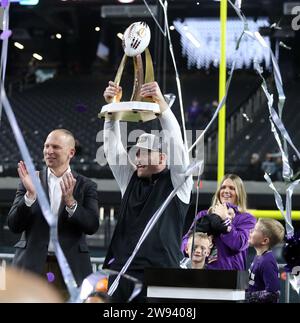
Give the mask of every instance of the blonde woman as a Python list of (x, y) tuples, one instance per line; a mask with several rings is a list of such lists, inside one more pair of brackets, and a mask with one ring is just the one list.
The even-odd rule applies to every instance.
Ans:
[[(240, 177), (234, 174), (226, 174), (222, 180), (212, 200), (212, 205), (209, 210), (200, 211), (197, 215), (196, 219), (191, 226), (188, 232), (183, 238), (182, 249), (184, 252), (188, 237), (193, 229), (196, 220), (196, 231), (204, 231), (212, 235), (216, 253), (212, 252), (212, 256), (207, 266), (208, 269), (241, 270), (246, 270), (246, 258), (250, 231), (254, 228), (256, 221), (254, 217), (248, 213), (246, 208), (247, 202), (247, 197), (243, 182)], [(197, 224), (202, 222), (202, 218), (206, 220), (210, 229), (204, 230), (202, 225), (197, 230)], [(215, 225), (219, 230), (218, 234), (213, 230)], [(224, 231), (220, 229), (220, 223), (224, 227)], [(234, 211), (232, 215), (229, 210)], [(219, 219), (219, 224), (215, 219)]]

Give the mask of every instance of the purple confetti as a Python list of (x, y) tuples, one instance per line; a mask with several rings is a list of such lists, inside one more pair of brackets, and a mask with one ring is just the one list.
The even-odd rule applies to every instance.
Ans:
[(9, 0), (1, 0), (1, 6), (4, 8), (8, 6)]
[(12, 32), (12, 31), (8, 29), (8, 30), (3, 31), (0, 36), (1, 39), (3, 40), (7, 39), (11, 36)]
[(78, 112), (83, 113), (81, 112), (86, 112), (87, 110), (87, 106), (83, 104), (78, 104), (75, 106), (75, 110)]
[(46, 274), (48, 282), (51, 283), (55, 280), (55, 276), (54, 273), (50, 272), (49, 272)]

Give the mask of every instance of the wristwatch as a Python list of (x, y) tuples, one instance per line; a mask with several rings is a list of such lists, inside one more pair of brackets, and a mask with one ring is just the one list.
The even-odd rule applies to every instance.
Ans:
[(70, 210), (74, 210), (75, 209), (77, 205), (77, 201), (75, 199), (73, 203), (71, 206), (66, 206), (66, 208)]

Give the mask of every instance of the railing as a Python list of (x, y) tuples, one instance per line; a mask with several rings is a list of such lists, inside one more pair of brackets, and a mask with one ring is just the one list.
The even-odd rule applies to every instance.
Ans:
[[(290, 287), (290, 276), (287, 272), (286, 279), (285, 281), (284, 279), (284, 294), (283, 303), (289, 303), (290, 301), (290, 296), (291, 292)], [(91, 257), (92, 269), (93, 267), (93, 272), (96, 272), (101, 269), (104, 261), (104, 257)], [(2, 253), (0, 253), (0, 266), (3, 260), (7, 262), (8, 264), (11, 263), (14, 256), (14, 254)], [(279, 269), (283, 270), (285, 265), (286, 264), (279, 264)]]
[[(101, 269), (104, 262), (105, 257), (91, 257), (91, 260), (93, 272), (97, 272), (100, 268)], [(14, 254), (4, 253), (0, 253), (0, 266), (3, 260), (6, 261), (7, 264), (11, 264), (14, 257)]]
[[(245, 127), (245, 126), (249, 126), (249, 121), (251, 122), (258, 113), (262, 105), (266, 103), (266, 98), (260, 86), (246, 98), (230, 115), (226, 117), (226, 145), (233, 141), (240, 133)], [(205, 153), (206, 163), (215, 163), (217, 159), (217, 151), (218, 147), (217, 134), (217, 129), (207, 136), (207, 140), (205, 146)]]
[(88, 245), (92, 247), (101, 247), (105, 249), (107, 249), (111, 240), (115, 227), (117, 221), (116, 219), (116, 215), (117, 211), (114, 206), (101, 206), (99, 209), (99, 227), (98, 231), (94, 234), (86, 237)]
[[(99, 209), (99, 229), (95, 234), (86, 236), (87, 243), (89, 247), (96, 248), (101, 248), (101, 250), (106, 250), (108, 247), (112, 237), (115, 227), (117, 220), (116, 215), (117, 217), (118, 209), (113, 205), (102, 205)], [(2, 240), (4, 240), (0, 244), (0, 246), (6, 247), (10, 245), (11, 246), (16, 242), (12, 241), (15, 237), (10, 232), (8, 226), (4, 223), (0, 221), (0, 234), (6, 233)], [(5, 249), (0, 251), (6, 251)]]

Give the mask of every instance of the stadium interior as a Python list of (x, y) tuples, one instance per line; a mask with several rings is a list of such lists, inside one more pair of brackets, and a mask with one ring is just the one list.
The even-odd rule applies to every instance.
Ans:
[[(98, 232), (87, 239), (93, 258), (101, 261), (106, 253), (117, 219), (121, 196), (120, 192), (108, 165), (100, 165), (97, 161), (97, 154), (103, 150), (103, 122), (98, 115), (104, 103), (103, 92), (108, 82), (114, 78), (123, 54), (122, 44), (117, 34), (122, 33), (134, 21), (145, 20), (151, 29), (150, 51), (152, 55), (156, 80), (161, 86), (164, 93), (174, 93), (177, 98), (172, 108), (182, 127), (182, 122), (174, 69), (168, 43), (141, 0), (137, 0), (130, 4), (121, 4), (116, 0), (40, 0), (38, 5), (23, 6), (18, 3), (11, 3), (10, 14), (10, 28), (13, 32), (9, 43), (5, 86), (8, 96), (36, 169), (45, 167), (42, 150), (46, 136), (53, 129), (66, 128), (76, 135), (76, 154), (71, 165), (73, 169), (95, 181), (98, 188), (100, 226)], [(242, 66), (234, 72), (226, 103), (226, 134), (225, 173), (236, 173), (245, 181), (249, 209), (266, 210), (277, 210), (273, 192), (261, 174), (254, 179), (249, 169), (252, 154), (258, 154), (262, 163), (268, 156), (275, 162), (279, 150), (271, 128), (266, 97), (261, 87), (262, 80), (255, 70), (253, 62), (248, 66)], [(261, 32), (269, 41), (279, 63), (286, 97), (282, 119), (295, 146), (299, 149), (300, 133), (298, 128), (300, 99), (300, 30), (293, 30), (291, 23), (293, 16), (284, 9), (286, 0), (244, 0), (243, 13), (255, 22), (260, 18), (266, 18), (270, 26), (261, 28)], [(191, 65), (180, 33), (173, 27), (170, 32), (181, 85), (184, 109), (186, 113), (193, 100), (197, 100), (204, 113), (196, 127), (203, 130), (210, 120), (219, 101), (219, 65), (212, 63), (207, 67)], [(2, 110), (0, 133), (0, 258), (10, 261), (19, 235), (10, 232), (7, 225), (7, 215), (13, 201), (18, 183), (17, 164), (22, 157), (6, 115)], [(201, 179), (198, 210), (207, 209), (217, 186), (218, 156), (218, 123), (216, 119), (205, 135), (203, 143), (204, 170)], [(168, 6), (168, 17), (170, 26), (177, 21), (184, 22), (187, 18), (219, 19), (220, 1), (170, 0)], [(133, 80), (133, 67), (130, 61), (122, 77), (123, 97), (129, 97)], [(288, 151), (289, 161), (294, 173), (294, 180), (300, 179), (300, 161), (289, 146)], [(185, 226), (185, 232), (189, 227), (195, 214), (196, 200), (196, 180)], [(284, 200), (286, 184), (281, 176), (282, 160), (273, 179)], [(271, 67), (265, 64), (264, 76), (271, 90), (277, 92)], [(163, 25), (163, 13), (157, 0), (148, 0), (154, 11), (158, 22)], [(148, 131), (160, 128), (157, 119), (139, 125), (140, 129)], [(293, 210), (300, 210), (300, 187), (296, 187), (293, 196)], [(282, 303), (286, 301), (286, 276), (281, 268)], [(291, 288), (289, 292), (289, 302), (299, 302), (299, 297)], [(276, 252), (278, 262), (283, 269), (284, 263), (281, 253), (281, 245)], [(237, 18), (233, 9), (228, 5), (228, 19)], [(300, 229), (299, 218), (292, 221), (296, 231)], [(192, 130), (194, 126), (186, 120), (186, 128)], [(250, 250), (248, 262), (253, 258), (254, 250)], [(42, 59), (33, 58), (33, 52), (41, 55)], [(128, 123), (127, 133), (136, 126)], [(275, 23), (281, 28), (270, 27)], [(21, 50), (16, 43), (25, 46)], [(230, 70), (228, 65), (227, 76)]]

